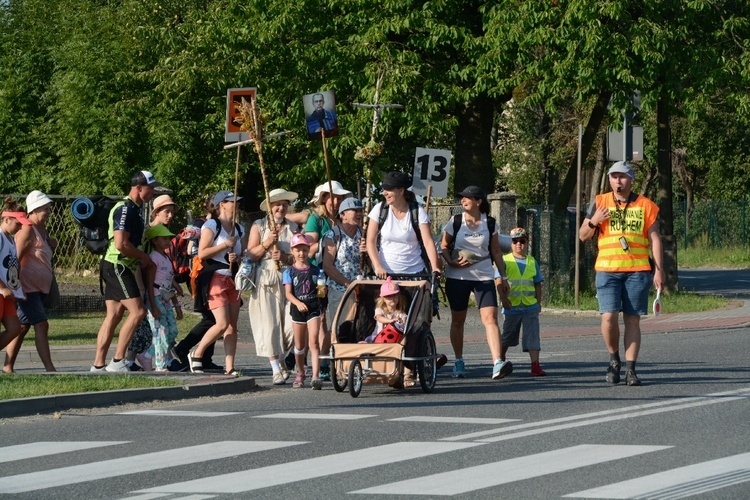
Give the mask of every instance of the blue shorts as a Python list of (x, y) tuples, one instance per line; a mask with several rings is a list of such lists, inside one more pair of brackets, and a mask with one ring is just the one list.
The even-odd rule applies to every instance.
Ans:
[(502, 347), (517, 346), (519, 343), (519, 338), (523, 328), (522, 347), (523, 352), (527, 352), (530, 350), (540, 351), (540, 337), (539, 310), (525, 312), (521, 314), (505, 314), (502, 330), (501, 343)]
[(16, 303), (17, 313), (19, 321), (22, 325), (33, 325), (41, 323), (48, 320), (43, 304), (43, 299), (46, 294), (39, 292), (30, 292), (26, 294), (26, 300), (17, 300)]
[(451, 278), (447, 278), (445, 285), (446, 294), (451, 310), (461, 312), (467, 310), (471, 292), (474, 292), (477, 305), (479, 309), (486, 307), (498, 307), (496, 287), (492, 280), (485, 281), (461, 280)]
[(603, 272), (596, 272), (596, 278), (597, 298), (599, 302), (599, 314), (617, 312), (622, 312), (629, 315), (638, 316), (647, 315), (649, 292), (653, 277), (649, 271), (639, 271), (637, 272), (619, 272), (615, 273)]

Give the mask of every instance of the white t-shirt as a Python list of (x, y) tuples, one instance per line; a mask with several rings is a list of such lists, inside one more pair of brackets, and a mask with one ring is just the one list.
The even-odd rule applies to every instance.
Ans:
[[(156, 267), (156, 271), (154, 280), (154, 284), (159, 287), (170, 288), (172, 287), (172, 282), (174, 274), (171, 260), (166, 256), (155, 250), (149, 254)], [(161, 295), (159, 289), (155, 288), (154, 293), (157, 295)]]
[(461, 280), (484, 281), (493, 280), (495, 274), (489, 250), (490, 237), (497, 235), (490, 235), (486, 215), (482, 213), (480, 225), (474, 232), (466, 225), (465, 212), (462, 216), (462, 222), (457, 235), (453, 235), (453, 218), (450, 219), (445, 227), (445, 232), (454, 238), (454, 251), (466, 250), (479, 256), (482, 260), (466, 267), (458, 268), (446, 266), (445, 271), (446, 277)]
[[(380, 230), (380, 240), (379, 257), (383, 266), (389, 274), (414, 274), (422, 272), (426, 266), (421, 256), (421, 248), (411, 221), (411, 215), (408, 211), (402, 220), (397, 219), (389, 207), (387, 216)], [(375, 205), (367, 216), (377, 224), (382, 202)], [(429, 215), (420, 206), (418, 220), (420, 225), (430, 223)]]
[[(216, 219), (209, 219), (201, 226), (201, 234), (208, 229), (214, 238), (212, 246), (221, 246), (223, 251), (210, 258), (211, 259), (225, 264), (229, 264), (227, 255), (231, 250), (239, 256), (242, 252), (242, 245), (241, 240), (245, 231), (243, 226), (239, 224), (239, 234), (235, 234), (238, 238), (233, 249), (225, 248), (225, 242), (229, 240), (230, 235)], [(214, 272), (216, 273), (231, 276), (230, 269), (221, 269)], [(217, 224), (219, 224), (220, 230), (218, 237), (216, 237)]]

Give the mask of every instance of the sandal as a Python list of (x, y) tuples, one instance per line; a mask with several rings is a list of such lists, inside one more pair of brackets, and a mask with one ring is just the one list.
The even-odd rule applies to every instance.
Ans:
[(409, 371), (410, 372), (404, 372), (403, 381), (403, 387), (408, 388), (413, 387), (416, 385), (416, 381), (413, 372)]
[(302, 388), (304, 384), (305, 377), (305, 373), (297, 373), (294, 380), (293, 385), (292, 383), (293, 388)]
[(238, 372), (234, 369), (230, 370), (230, 371), (223, 373), (227, 376), (235, 377), (235, 378), (239, 377), (239, 376)]

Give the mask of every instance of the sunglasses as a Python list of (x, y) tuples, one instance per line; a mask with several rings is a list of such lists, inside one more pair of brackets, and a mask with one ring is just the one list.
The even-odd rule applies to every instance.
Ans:
[(525, 245), (527, 242), (527, 240), (525, 239), (512, 239), (512, 243), (515, 244), (520, 243)]

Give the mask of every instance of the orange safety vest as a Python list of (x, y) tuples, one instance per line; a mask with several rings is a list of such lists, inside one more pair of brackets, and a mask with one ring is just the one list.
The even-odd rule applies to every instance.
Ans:
[[(610, 218), (599, 223), (598, 254), (595, 266), (595, 271), (614, 272), (625, 272), (650, 271), (648, 230), (656, 220), (659, 210), (658, 206), (646, 197), (638, 196), (625, 207), (618, 207), (613, 193), (596, 195), (596, 208), (606, 206), (610, 213)], [(628, 250), (624, 250), (621, 241), (622, 236), (627, 240)]]

